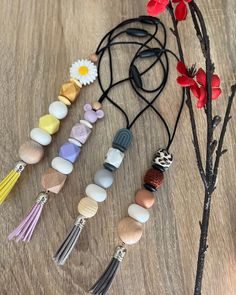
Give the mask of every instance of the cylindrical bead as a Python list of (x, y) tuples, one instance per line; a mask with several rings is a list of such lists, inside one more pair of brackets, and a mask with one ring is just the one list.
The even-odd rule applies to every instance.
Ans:
[(60, 147), (59, 152), (59, 156), (64, 159), (70, 161), (72, 163), (74, 163), (77, 159), (80, 153), (80, 147), (70, 142), (66, 142)]
[(58, 101), (55, 101), (51, 103), (49, 107), (49, 113), (56, 117), (56, 118), (60, 120), (66, 117), (68, 113), (68, 109), (66, 105), (62, 102)]
[(164, 179), (164, 173), (156, 169), (152, 168), (146, 172), (146, 173), (144, 177), (144, 185), (148, 190), (155, 191), (160, 187)]
[(95, 173), (94, 180), (95, 184), (96, 184), (106, 189), (107, 188), (108, 188), (112, 185), (113, 181), (113, 176), (111, 172), (106, 169), (100, 169)]
[(155, 197), (151, 191), (145, 189), (141, 189), (137, 191), (135, 197), (135, 202), (139, 205), (147, 209), (151, 208), (153, 205), (155, 201)]
[(85, 191), (87, 196), (93, 199), (98, 202), (104, 202), (107, 197), (107, 193), (105, 189), (95, 184), (90, 184), (86, 187)]
[(65, 175), (52, 168), (48, 168), (43, 174), (41, 178), (41, 183), (44, 189), (53, 193), (58, 194), (60, 191), (62, 189), (67, 177), (67, 175)]
[(128, 208), (128, 215), (134, 219), (141, 223), (143, 223), (147, 222), (150, 216), (148, 210), (136, 204), (131, 204)]
[[(109, 148), (109, 149), (107, 153), (104, 165), (108, 169), (113, 171), (120, 167), (121, 164), (124, 158), (124, 153), (122, 152), (118, 149), (113, 148)], [(110, 166), (110, 165), (114, 167), (116, 169), (112, 169)], [(108, 167), (106, 165), (106, 163), (109, 164)]]
[(79, 214), (83, 215), (86, 218), (90, 218), (94, 216), (97, 212), (98, 208), (98, 203), (94, 200), (89, 197), (86, 197), (81, 199), (78, 205), (78, 210)]
[(50, 134), (44, 130), (40, 128), (35, 128), (31, 130), (30, 135), (31, 139), (35, 141), (44, 146), (46, 146), (50, 144), (52, 140), (52, 138)]
[(73, 170), (73, 166), (72, 163), (60, 157), (56, 157), (52, 160), (51, 164), (52, 168), (53, 168), (59, 172), (66, 175), (70, 174)]
[(139, 222), (130, 217), (126, 217), (120, 221), (118, 225), (118, 234), (122, 242), (123, 242), (128, 245), (131, 245), (137, 243), (140, 239), (142, 235), (143, 230), (142, 228), (142, 224)]
[(19, 155), (22, 161), (23, 160), (25, 163), (30, 164), (35, 164), (39, 162), (42, 159), (44, 152), (43, 146), (38, 143), (32, 140), (29, 140), (20, 146), (19, 151)]

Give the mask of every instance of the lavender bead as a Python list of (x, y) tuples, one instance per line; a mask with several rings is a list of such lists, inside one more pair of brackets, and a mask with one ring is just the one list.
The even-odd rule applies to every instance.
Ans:
[(96, 122), (98, 118), (96, 112), (93, 110), (88, 110), (90, 111), (86, 111), (84, 114), (84, 119), (90, 122), (90, 123), (94, 123)]
[(72, 163), (74, 163), (78, 157), (80, 153), (80, 148), (74, 144), (70, 142), (66, 142), (60, 147), (59, 154), (60, 157), (71, 162)]
[(78, 123), (74, 125), (71, 131), (70, 136), (71, 137), (77, 140), (83, 144), (85, 143), (90, 135), (91, 131), (91, 129), (84, 124), (80, 123)]

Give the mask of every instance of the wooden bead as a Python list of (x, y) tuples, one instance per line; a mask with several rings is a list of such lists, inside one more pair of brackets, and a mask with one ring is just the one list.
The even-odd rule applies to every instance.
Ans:
[(46, 146), (50, 144), (52, 140), (52, 138), (50, 134), (44, 130), (40, 128), (33, 128), (30, 133), (30, 138), (40, 144), (44, 146)]
[(96, 101), (92, 103), (92, 109), (94, 110), (98, 110), (102, 108), (102, 104), (100, 102)]
[(48, 168), (43, 174), (41, 178), (41, 183), (44, 189), (47, 191), (54, 192), (52, 193), (58, 194), (62, 188), (66, 180), (67, 176), (59, 172), (52, 168)]
[(83, 215), (86, 218), (90, 218), (94, 216), (97, 212), (98, 208), (98, 203), (94, 200), (89, 197), (86, 197), (81, 199), (78, 205), (78, 210), (79, 214)]
[(107, 198), (107, 194), (106, 190), (99, 186), (95, 184), (89, 184), (86, 188), (86, 190), (85, 191), (87, 196), (93, 199), (98, 202), (103, 202)]
[(22, 161), (23, 160), (25, 163), (30, 164), (35, 164), (39, 162), (42, 158), (44, 153), (43, 147), (38, 143), (34, 141), (30, 140), (20, 146), (19, 151), (19, 155)]
[(151, 208), (153, 205), (155, 201), (155, 197), (151, 191), (145, 189), (141, 189), (136, 192), (135, 201), (137, 204), (147, 209)]
[(80, 87), (78, 87), (78, 85), (73, 82), (70, 81), (65, 83), (61, 86), (60, 95), (66, 98), (71, 102), (74, 102), (78, 96), (80, 92)]
[(139, 222), (130, 217), (126, 217), (120, 221), (118, 225), (118, 234), (120, 238), (125, 244), (130, 245), (137, 243), (140, 239), (142, 235), (143, 230), (142, 228), (142, 224)]
[(97, 54), (94, 53), (90, 55), (89, 58), (92, 62), (96, 63), (98, 61), (98, 57)]
[(53, 134), (54, 134), (58, 131), (60, 126), (60, 122), (57, 118), (50, 114), (48, 114), (41, 117), (40, 116), (39, 123), (39, 127), (47, 132), (52, 135)]
[(51, 164), (52, 168), (53, 168), (59, 172), (66, 175), (70, 174), (73, 170), (73, 164), (70, 162), (60, 157), (56, 157), (52, 160)]
[(144, 186), (149, 190), (156, 191), (161, 185), (164, 179), (164, 173), (156, 169), (152, 168), (146, 172), (146, 173), (144, 177)]
[(128, 208), (128, 215), (134, 219), (141, 223), (146, 223), (148, 220), (150, 216), (148, 210), (137, 204), (131, 204)]
[(66, 98), (62, 96), (58, 96), (58, 100), (65, 104), (65, 105), (69, 105), (67, 106), (71, 105), (71, 102)]
[(75, 84), (80, 88), (82, 88), (82, 84), (76, 79), (72, 78), (70, 78), (70, 82), (74, 83)]

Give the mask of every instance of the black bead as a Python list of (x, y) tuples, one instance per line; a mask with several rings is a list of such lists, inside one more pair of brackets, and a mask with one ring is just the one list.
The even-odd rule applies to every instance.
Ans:
[(142, 88), (142, 81), (141, 76), (136, 66), (135, 65), (131, 65), (130, 70), (130, 75), (134, 82), (137, 88)]
[(152, 192), (156, 192), (157, 190), (155, 187), (149, 184), (145, 183), (144, 186), (146, 189)]
[(146, 37), (148, 35), (148, 31), (144, 30), (145, 29), (133, 28), (128, 28), (126, 31), (127, 34), (135, 37)]
[(140, 16), (139, 15), (139, 20), (141, 23), (150, 24), (158, 24), (160, 21), (158, 18), (150, 16), (144, 15)]
[(117, 168), (109, 163), (106, 163), (106, 161), (103, 165), (105, 169), (109, 170), (109, 171), (113, 172), (117, 170)]
[(153, 164), (152, 166), (153, 168), (162, 172), (165, 172), (166, 170), (164, 167), (157, 164)]
[(150, 57), (159, 56), (162, 52), (163, 51), (159, 48), (154, 48), (152, 49), (147, 49), (140, 52), (139, 55), (140, 58), (146, 58)]

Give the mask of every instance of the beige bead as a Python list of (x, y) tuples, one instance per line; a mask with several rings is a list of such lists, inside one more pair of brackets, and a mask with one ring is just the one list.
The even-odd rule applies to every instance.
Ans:
[(22, 160), (26, 163), (29, 164), (33, 164), (37, 163), (42, 159), (44, 152), (44, 150), (42, 146), (38, 143), (34, 141), (30, 140), (20, 146), (19, 151), (19, 155), (21, 159)]
[(74, 83), (80, 88), (82, 88), (82, 84), (77, 80), (73, 78), (70, 78), (70, 81)]
[(62, 188), (66, 180), (67, 176), (59, 172), (52, 168), (48, 168), (43, 174), (41, 178), (41, 183), (44, 189), (47, 191), (54, 192), (52, 193), (58, 194)]
[(94, 54), (90, 54), (89, 58), (92, 62), (96, 63), (98, 61), (98, 57), (97, 54), (93, 53)]
[(79, 214), (83, 215), (86, 218), (90, 218), (94, 216), (97, 212), (98, 208), (98, 203), (94, 200), (88, 197), (86, 197), (81, 199), (78, 205), (78, 210)]
[(135, 200), (136, 204), (137, 204), (147, 209), (151, 208), (153, 205), (155, 201), (155, 197), (152, 192), (149, 191), (145, 189), (141, 189), (136, 192)]
[(100, 102), (96, 101), (92, 103), (92, 107), (94, 110), (98, 110), (102, 108), (102, 104)]
[(142, 229), (142, 225), (141, 223), (134, 220), (134, 219), (130, 217), (126, 217), (120, 221), (118, 225), (118, 234), (120, 238), (125, 244), (130, 245), (137, 243), (140, 239), (142, 235), (143, 230)]
[(64, 104), (69, 106), (70, 104), (71, 106), (71, 103), (68, 99), (63, 96), (58, 96), (58, 100), (64, 103)]

